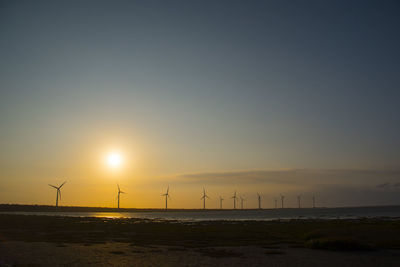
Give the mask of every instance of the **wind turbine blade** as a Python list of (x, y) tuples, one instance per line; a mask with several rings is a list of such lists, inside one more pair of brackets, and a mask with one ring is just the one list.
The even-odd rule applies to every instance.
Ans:
[(64, 181), (59, 187), (60, 188), (68, 181)]
[(59, 194), (59, 198), (61, 201), (61, 190), (57, 189)]
[(168, 186), (166, 195), (167, 194), (168, 195), (169, 190), (169, 186)]
[(120, 188), (118, 183), (117, 184), (118, 190), (120, 193)]
[(56, 189), (58, 189), (56, 186), (49, 184), (48, 185)]

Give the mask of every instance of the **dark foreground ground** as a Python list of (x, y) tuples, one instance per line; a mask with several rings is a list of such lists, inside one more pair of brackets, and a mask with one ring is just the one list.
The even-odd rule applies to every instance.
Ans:
[(302, 220), (259, 222), (250, 221), (244, 222), (230, 222), (222, 221), (187, 223), (145, 220), (141, 219), (114, 219), (13, 215), (0, 215), (0, 266), (175, 266), (339, 266), (399, 266), (400, 258), (400, 220), (378, 219), (344, 220)]

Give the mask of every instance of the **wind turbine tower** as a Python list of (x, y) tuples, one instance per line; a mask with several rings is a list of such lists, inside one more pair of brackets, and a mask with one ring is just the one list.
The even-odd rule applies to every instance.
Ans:
[(208, 198), (209, 200), (209, 198), (206, 194), (206, 192), (204, 188), (203, 189), (203, 196), (200, 198), (203, 199), (203, 209), (207, 208), (206, 207), (205, 203), (206, 205), (206, 198)]
[(241, 196), (240, 195), (241, 205), (241, 209), (243, 209), (243, 202), (246, 200)]
[(298, 208), (301, 208), (301, 195), (299, 195), (297, 196), (298, 204)]
[(261, 196), (258, 192), (257, 194), (258, 198), (258, 208), (261, 209)]
[(61, 199), (61, 192), (60, 190), (62, 187), (66, 182), (65, 180), (59, 187), (53, 186), (55, 185), (47, 184), (50, 186), (56, 189), (57, 190), (56, 197), (56, 207), (58, 207), (58, 199), (62, 200)]
[(315, 195), (312, 196), (313, 208), (315, 208)]
[(219, 198), (220, 202), (220, 209), (222, 209), (222, 204), (224, 199), (220, 196), (220, 200)]
[(169, 185), (166, 192), (166, 193), (161, 195), (161, 196), (165, 196), (165, 210), (169, 209), (168, 208), (168, 198), (170, 198), (169, 193)]
[(236, 205), (237, 197), (236, 192), (235, 190), (233, 197), (231, 197), (233, 200), (233, 208), (236, 209)]
[(120, 194), (126, 194), (126, 193), (120, 190), (119, 184), (117, 184), (118, 190), (118, 210), (120, 207)]
[(280, 198), (281, 196), (281, 208), (284, 208), (284, 197), (281, 193)]

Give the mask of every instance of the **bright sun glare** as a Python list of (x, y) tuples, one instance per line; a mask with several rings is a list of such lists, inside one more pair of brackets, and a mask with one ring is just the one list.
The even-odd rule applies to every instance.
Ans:
[(116, 153), (112, 153), (107, 156), (107, 164), (111, 167), (115, 168), (119, 167), (122, 163), (122, 158), (120, 154)]

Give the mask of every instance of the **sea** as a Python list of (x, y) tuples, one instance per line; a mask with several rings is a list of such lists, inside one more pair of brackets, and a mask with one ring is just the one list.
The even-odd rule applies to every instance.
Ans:
[(151, 211), (107, 212), (38, 212), (34, 211), (30, 212), (14, 211), (0, 212), (0, 214), (42, 215), (51, 216), (91, 217), (108, 218), (134, 218), (141, 219), (190, 222), (203, 221), (268, 221), (279, 220), (324, 219), (328, 220), (333, 219), (351, 219), (374, 218), (380, 218), (397, 220), (400, 219), (400, 206), (378, 206), (374, 207), (352, 207), (330, 208), (296, 208), (274, 209), (216, 210), (189, 210)]

